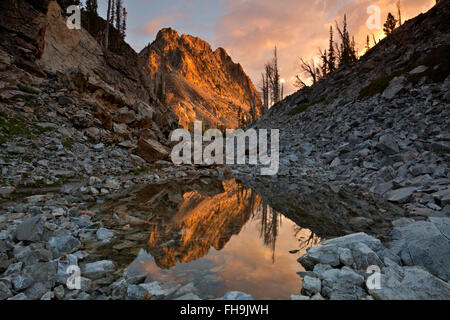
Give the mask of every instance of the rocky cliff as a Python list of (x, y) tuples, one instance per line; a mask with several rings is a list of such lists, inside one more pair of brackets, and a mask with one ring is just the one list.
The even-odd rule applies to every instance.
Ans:
[(261, 114), (262, 105), (258, 94), (252, 83), (239, 64), (234, 63), (224, 49), (220, 48), (213, 51), (208, 43), (198, 38), (184, 34), (180, 36), (176, 31), (169, 28), (159, 31), (155, 41), (141, 51), (139, 55), (146, 67), (145, 71), (150, 79), (155, 83), (162, 82), (166, 92), (165, 97), (167, 105), (175, 112), (181, 125), (188, 127), (191, 122), (197, 119), (202, 120), (210, 127), (225, 126), (229, 128), (235, 128), (238, 124), (238, 109), (241, 108), (250, 118), (251, 114), (258, 119)]

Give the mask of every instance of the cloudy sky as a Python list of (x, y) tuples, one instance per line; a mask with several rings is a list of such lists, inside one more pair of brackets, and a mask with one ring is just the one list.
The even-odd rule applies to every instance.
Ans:
[[(137, 52), (154, 40), (158, 30), (164, 27), (172, 27), (180, 33), (191, 34), (208, 41), (214, 49), (218, 47), (224, 47), (235, 62), (239, 62), (258, 88), (265, 61), (270, 59), (274, 46), (278, 46), (281, 75), (286, 82), (286, 92), (291, 93), (295, 90), (292, 85), (294, 77), (298, 72), (298, 58), (309, 59), (316, 56), (319, 48), (327, 49), (330, 25), (335, 25), (335, 21), (342, 21), (344, 14), (347, 14), (350, 32), (354, 35), (358, 48), (362, 51), (365, 45), (366, 36), (374, 34), (377, 39), (383, 36), (382, 30), (370, 30), (365, 23), (371, 15), (367, 13), (367, 8), (372, 5), (379, 6), (381, 13), (381, 24), (383, 24), (389, 11), (397, 17), (396, 0), (206, 0), (123, 0), (129, 14), (127, 40)], [(401, 0), (402, 19), (407, 20), (431, 8), (436, 0)], [(104, 16), (106, 0), (99, 0), (100, 8), (99, 13)]]

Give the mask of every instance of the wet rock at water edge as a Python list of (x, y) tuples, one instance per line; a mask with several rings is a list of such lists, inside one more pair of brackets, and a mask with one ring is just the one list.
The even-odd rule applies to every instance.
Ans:
[(254, 298), (249, 294), (237, 291), (230, 291), (232, 292), (228, 292), (219, 300), (254, 300)]
[(321, 283), (320, 279), (311, 277), (310, 276), (306, 276), (303, 278), (302, 287), (302, 292), (305, 292), (306, 294), (311, 296), (321, 292)]

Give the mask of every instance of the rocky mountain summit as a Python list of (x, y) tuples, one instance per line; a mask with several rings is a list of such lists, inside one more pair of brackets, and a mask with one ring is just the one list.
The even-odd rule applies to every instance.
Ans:
[(239, 108), (249, 116), (259, 118), (262, 112), (262, 104), (259, 96), (253, 84), (240, 65), (233, 62), (231, 58), (223, 48), (219, 48), (213, 51), (208, 43), (199, 38), (184, 34), (180, 36), (175, 30), (167, 28), (159, 31), (155, 41), (141, 51), (139, 55), (146, 67), (145, 71), (153, 82), (164, 87), (166, 103), (178, 117), (180, 124), (186, 127), (196, 119), (204, 121), (207, 127), (219, 127), (236, 128), (238, 124), (238, 112)]
[[(350, 245), (345, 239), (326, 242), (321, 247), (313, 248), (299, 261), (311, 271), (304, 279), (303, 293), (312, 297), (339, 299), (425, 299), (448, 298), (448, 271), (450, 267), (450, 245), (448, 235), (450, 231), (450, 174), (449, 170), (450, 150), (450, 76), (450, 62), (448, 53), (450, 49), (450, 1), (441, 1), (428, 12), (406, 22), (354, 63), (339, 69), (315, 85), (298, 91), (270, 109), (254, 128), (280, 128), (280, 176), (316, 179), (336, 190), (345, 185), (366, 191), (366, 197), (383, 198), (387, 201), (402, 206), (406, 217), (393, 222), (392, 243), (388, 246), (389, 256), (383, 253), (384, 248), (377, 243), (377, 248), (363, 246), (361, 239)], [(367, 291), (365, 284), (367, 264), (382, 267), (383, 290)], [(236, 173), (253, 174), (252, 168), (234, 168)], [(359, 223), (367, 227), (375, 223), (372, 219), (359, 219)]]

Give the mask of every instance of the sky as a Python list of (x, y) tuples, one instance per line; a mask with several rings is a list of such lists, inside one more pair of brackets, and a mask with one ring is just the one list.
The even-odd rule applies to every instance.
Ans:
[[(201, 38), (209, 42), (213, 48), (223, 47), (236, 63), (240, 63), (255, 85), (259, 89), (261, 74), (265, 63), (270, 60), (276, 45), (278, 49), (280, 71), (285, 87), (285, 93), (290, 94), (296, 90), (293, 85), (295, 77), (299, 72), (298, 62), (301, 57), (307, 60), (317, 57), (319, 48), (328, 48), (329, 30), (331, 24), (334, 28), (336, 21), (340, 23), (346, 13), (350, 34), (355, 36), (357, 47), (362, 53), (364, 49), (367, 35), (374, 35), (377, 40), (383, 37), (382, 26), (389, 11), (397, 17), (396, 0), (206, 0), (122, 0), (128, 12), (127, 29), (127, 42), (138, 52), (154, 40), (158, 31), (165, 27), (172, 27), (180, 34), (190, 34)], [(435, 0), (401, 0), (402, 16), (403, 21), (414, 17), (428, 10), (435, 4)], [(381, 29), (369, 29), (366, 23), (370, 16), (367, 10), (372, 5), (380, 7)], [(99, 0), (99, 14), (105, 16), (107, 0)]]

